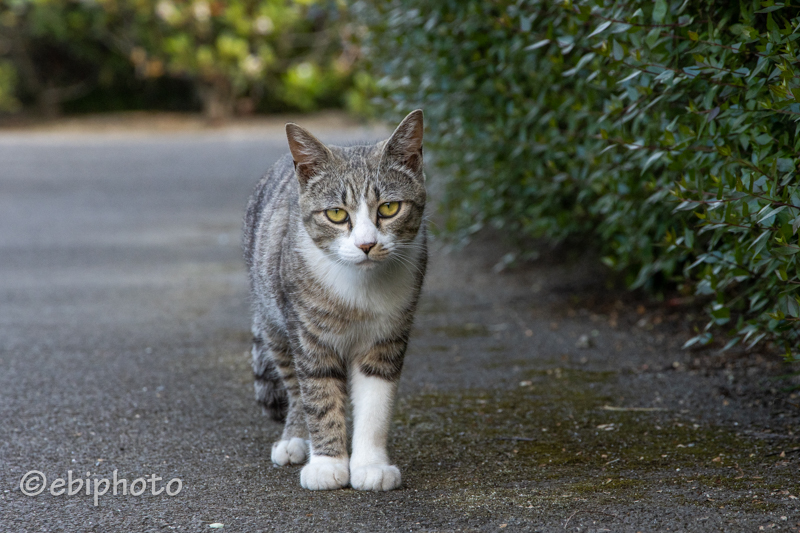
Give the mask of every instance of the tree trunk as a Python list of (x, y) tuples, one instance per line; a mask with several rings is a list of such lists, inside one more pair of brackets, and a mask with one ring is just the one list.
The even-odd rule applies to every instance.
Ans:
[(59, 98), (58, 89), (48, 84), (40, 90), (36, 96), (37, 98), (37, 111), (40, 116), (47, 119), (54, 119), (61, 115), (61, 99)]
[(212, 80), (204, 80), (200, 82), (198, 90), (203, 106), (203, 112), (206, 118), (211, 122), (221, 122), (226, 120), (232, 116), (234, 109), (234, 100), (233, 89), (229, 81), (223, 77), (219, 77)]
[(52, 119), (61, 115), (62, 109), (62, 103), (68, 101), (76, 99), (88, 93), (92, 85), (87, 82), (81, 82), (66, 86), (55, 86), (50, 79), (41, 88), (37, 95), (37, 110), (41, 116), (48, 119)]

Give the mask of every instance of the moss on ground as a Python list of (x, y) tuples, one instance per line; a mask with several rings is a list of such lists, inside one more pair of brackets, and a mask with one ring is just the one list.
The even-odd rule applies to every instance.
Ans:
[(766, 455), (776, 449), (768, 441), (735, 433), (734, 429), (696, 423), (688, 414), (665, 411), (617, 410), (612, 392), (618, 389), (620, 376), (613, 372), (596, 372), (565, 368), (523, 372), (523, 380), (504, 389), (434, 392), (401, 399), (395, 416), (394, 455), (406, 474), (406, 486), (433, 491), (442, 499), (466, 509), (488, 497), (514, 506), (557, 505), (578, 500), (601, 504), (610, 501), (645, 501), (650, 498), (672, 497), (675, 504), (723, 507), (745, 511), (769, 511), (787, 499), (768, 496), (779, 490), (798, 495), (797, 465), (780, 469)]

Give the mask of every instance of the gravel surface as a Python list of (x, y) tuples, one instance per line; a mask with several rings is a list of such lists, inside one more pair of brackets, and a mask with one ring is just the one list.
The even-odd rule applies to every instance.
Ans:
[[(434, 240), (430, 271), (405, 366), (392, 436), (392, 454), (405, 478), (401, 490), (377, 494), (346, 490), (316, 493), (299, 488), (299, 467), (273, 468), (268, 453), (281, 428), (262, 416), (253, 398), (249, 357), (249, 317), (246, 275), (239, 248), (240, 222), (248, 194), (261, 174), (287, 148), (280, 127), (163, 128), (126, 133), (124, 125), (97, 133), (80, 128), (0, 131), (0, 505), (0, 531), (475, 531), (800, 531), (800, 404), (797, 369), (768, 354), (679, 349), (691, 335), (691, 310), (676, 299), (653, 305), (606, 286), (606, 274), (580, 249), (543, 250), (540, 261), (497, 273), (492, 269), (506, 252), (498, 235), (486, 235), (455, 253)], [(321, 129), (323, 141), (373, 139), (384, 132), (336, 125)], [(47, 476), (43, 494), (24, 496), (19, 484), (28, 471)], [(127, 481), (129, 494), (113, 494), (114, 473)]]

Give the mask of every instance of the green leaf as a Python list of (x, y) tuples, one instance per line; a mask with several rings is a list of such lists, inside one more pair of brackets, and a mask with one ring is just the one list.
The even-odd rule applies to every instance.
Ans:
[(760, 10), (754, 12), (757, 14), (769, 13), (775, 11), (779, 10), (786, 6), (782, 5), (784, 4), (781, 4), (777, 5), (773, 5)]
[(712, 335), (707, 332), (696, 336), (688, 340), (682, 347), (684, 349), (688, 348), (696, 344), (704, 345), (708, 345), (713, 339)]
[(767, 133), (763, 133), (755, 137), (755, 142), (760, 145), (765, 145), (769, 143), (773, 140), (771, 136)]
[(687, 75), (691, 77), (696, 77), (701, 71), (701, 67), (691, 66), (689, 67), (684, 67), (683, 70)]
[(771, 248), (771, 253), (776, 256), (787, 256), (794, 255), (800, 252), (800, 246), (792, 245), (787, 245), (789, 246), (775, 247)]
[(619, 42), (615, 40), (612, 46), (612, 50), (613, 56), (615, 60), (619, 61), (623, 59), (625, 55), (623, 46)]
[(661, 28), (654, 28), (650, 30), (645, 38), (645, 42), (650, 49), (654, 48), (657, 42), (661, 35)]
[(601, 33), (607, 29), (612, 23), (611, 21), (606, 21), (601, 24), (591, 33), (587, 36), (587, 39), (593, 37), (598, 34)]
[(724, 306), (720, 306), (710, 312), (714, 319), (717, 324), (723, 324), (728, 322), (730, 318), (730, 309)]
[(538, 49), (547, 45), (550, 44), (551, 40), (549, 39), (543, 39), (524, 48), (525, 51), (530, 51)]
[(797, 298), (791, 296), (787, 296), (787, 310), (789, 315), (796, 318), (800, 318), (800, 303)]
[(626, 77), (621, 80), (618, 81), (617, 84), (621, 84), (629, 81), (637, 77), (642, 74), (642, 71), (638, 70), (637, 70), (632, 73)]
[(668, 7), (666, 0), (656, 0), (653, 10), (652, 15), (653, 21), (657, 23), (663, 23)]
[(778, 213), (784, 210), (787, 206), (780, 206), (770, 210), (757, 221), (759, 225), (767, 219), (773, 217)]
[(741, 339), (742, 338), (737, 336), (732, 339), (726, 343), (726, 345), (719, 351), (724, 352), (738, 344), (741, 340)]
[(663, 156), (665, 152), (661, 151), (657, 151), (652, 154), (647, 159), (642, 167), (641, 172), (644, 173), (650, 165), (659, 159)]
[(684, 232), (684, 243), (685, 243), (687, 247), (692, 248), (694, 245), (694, 234), (691, 229), (686, 228)]
[(777, 158), (777, 169), (781, 172), (791, 172), (795, 170), (796, 164), (795, 160), (791, 158)]
[(762, 241), (769, 235), (770, 231), (771, 230), (765, 230), (760, 234), (758, 238), (753, 241), (748, 248), (748, 250), (752, 249), (754, 247)]

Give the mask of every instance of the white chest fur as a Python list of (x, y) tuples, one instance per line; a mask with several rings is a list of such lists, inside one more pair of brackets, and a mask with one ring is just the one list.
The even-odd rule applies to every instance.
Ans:
[(416, 272), (419, 246), (415, 246), (408, 256), (394, 259), (390, 258), (383, 263), (367, 268), (335, 260), (317, 247), (306, 234), (301, 243), (301, 253), (309, 266), (314, 277), (337, 299), (347, 306), (356, 309), (362, 317), (366, 315), (368, 319), (358, 321), (346, 334), (332, 334), (325, 340), (336, 346), (343, 355), (356, 352), (390, 336), (393, 330), (414, 297), (416, 290)]

